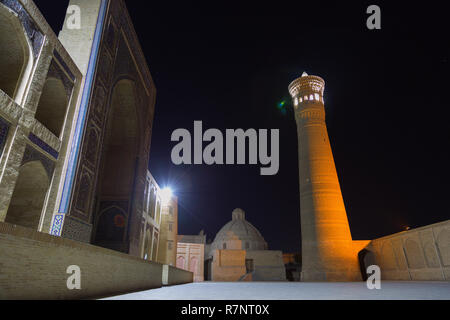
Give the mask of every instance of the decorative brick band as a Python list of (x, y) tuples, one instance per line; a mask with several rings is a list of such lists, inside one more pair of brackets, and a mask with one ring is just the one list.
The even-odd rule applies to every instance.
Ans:
[(59, 153), (54, 149), (50, 146), (35, 135), (32, 133), (30, 133), (29, 136), (30, 141), (32, 142), (43, 150), (49, 154), (57, 160), (59, 156)]
[(73, 82), (75, 82), (76, 78), (74, 74), (71, 72), (70, 68), (69, 68), (64, 60), (58, 52), (59, 51), (54, 50), (53, 54), (56, 59), (64, 69), (67, 73), (72, 81)]
[(50, 235), (60, 237), (62, 233), (62, 229), (64, 220), (64, 214), (58, 214), (53, 217), (52, 227), (50, 233)]

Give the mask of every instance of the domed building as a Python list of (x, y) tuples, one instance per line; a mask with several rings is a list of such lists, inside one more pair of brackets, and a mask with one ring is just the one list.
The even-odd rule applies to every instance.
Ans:
[(218, 249), (219, 250), (233, 249), (240, 250), (267, 250), (268, 246), (260, 232), (249, 222), (245, 220), (245, 212), (241, 209), (237, 208), (232, 213), (232, 220), (223, 226), (216, 236), (214, 241), (211, 245), (212, 250)]
[(237, 208), (232, 213), (232, 220), (223, 226), (216, 236), (213, 242), (205, 247), (205, 280), (220, 281), (282, 281), (286, 280), (286, 274), (281, 251), (276, 251), (268, 250), (268, 244), (258, 230), (249, 222), (245, 218), (245, 214), (244, 210)]

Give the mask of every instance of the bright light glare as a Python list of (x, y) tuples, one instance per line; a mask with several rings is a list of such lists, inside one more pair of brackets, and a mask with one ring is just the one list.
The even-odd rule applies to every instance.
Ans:
[(167, 187), (161, 190), (161, 200), (163, 205), (165, 205), (169, 203), (172, 197), (173, 193), (171, 188), (169, 187)]

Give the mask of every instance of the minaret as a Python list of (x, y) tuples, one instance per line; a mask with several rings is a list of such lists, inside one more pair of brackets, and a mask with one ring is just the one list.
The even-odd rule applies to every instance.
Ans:
[(360, 272), (356, 253), (353, 244), (344, 204), (328, 134), (325, 119), (324, 99), (323, 98), (325, 83), (322, 78), (304, 73), (301, 77), (290, 84), (289, 91), (293, 99), (298, 132), (301, 224), (302, 242), (302, 281), (357, 281), (362, 279)]

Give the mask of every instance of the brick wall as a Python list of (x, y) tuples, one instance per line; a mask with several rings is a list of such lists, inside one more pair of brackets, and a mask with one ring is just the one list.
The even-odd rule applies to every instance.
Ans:
[(212, 280), (220, 282), (224, 281), (226, 282), (233, 281), (237, 281), (246, 274), (245, 259), (245, 250), (213, 250), (212, 275)]
[[(4, 223), (0, 223), (0, 299), (88, 299), (162, 287), (162, 265), (144, 260), (114, 251), (37, 232), (33, 230)], [(72, 275), (65, 273), (70, 265), (78, 265), (81, 270), (81, 290), (68, 290), (67, 285), (67, 279)], [(179, 277), (177, 283), (184, 283), (193, 281), (186, 278)]]
[(450, 280), (450, 220), (443, 222), (423, 227), (373, 240), (367, 248), (369, 252), (365, 259), (367, 265), (375, 264), (380, 266), (382, 279), (387, 280)]
[(252, 279), (254, 281), (286, 281), (286, 270), (283, 261), (282, 251), (263, 250), (258, 251), (246, 251), (246, 259), (250, 259), (253, 260), (254, 272)]

